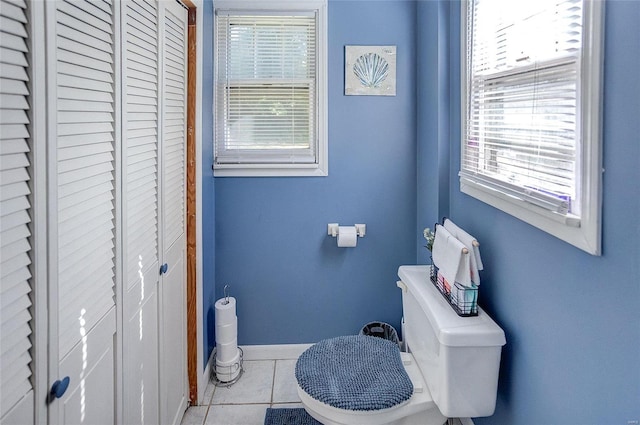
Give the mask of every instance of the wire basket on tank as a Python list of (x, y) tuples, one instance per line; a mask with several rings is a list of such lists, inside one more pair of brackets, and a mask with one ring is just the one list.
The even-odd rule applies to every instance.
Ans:
[(477, 303), (478, 295), (478, 286), (467, 287), (455, 282), (452, 286), (443, 278), (439, 278), (438, 273), (438, 267), (434, 265), (432, 260), (430, 267), (430, 280), (454, 311), (461, 317), (472, 317), (478, 315), (478, 307)]

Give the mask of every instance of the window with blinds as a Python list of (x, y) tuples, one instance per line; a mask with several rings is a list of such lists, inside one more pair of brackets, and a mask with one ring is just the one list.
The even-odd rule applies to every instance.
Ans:
[(586, 225), (584, 219), (592, 220), (592, 203), (598, 203), (599, 183), (599, 155), (600, 51), (602, 7), (583, 0), (469, 0), (463, 10), (463, 72), (462, 151), (459, 177), (462, 191), (503, 209), (541, 228), (557, 226), (579, 228)]
[(277, 170), (311, 170), (311, 175), (318, 174), (313, 170), (326, 170), (326, 146), (323, 127), (324, 76), (322, 8), (323, 2), (291, 2), (292, 7), (302, 5), (308, 9), (282, 10), (280, 1), (277, 9), (270, 9), (269, 2), (261, 3), (261, 10), (244, 9), (242, 1), (230, 3), (231, 9), (217, 1), (216, 26), (215, 166), (218, 170), (217, 175), (225, 175), (224, 169), (250, 169), (252, 174), (261, 169), (270, 169), (269, 175), (277, 174)]

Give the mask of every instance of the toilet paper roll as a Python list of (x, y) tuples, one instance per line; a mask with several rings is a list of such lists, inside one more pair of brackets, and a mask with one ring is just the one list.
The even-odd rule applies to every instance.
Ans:
[(234, 317), (232, 322), (227, 324), (221, 325), (216, 324), (215, 331), (215, 339), (217, 344), (226, 344), (238, 339), (237, 338), (237, 317)]
[(337, 239), (337, 243), (338, 247), (356, 247), (357, 241), (357, 234), (355, 226), (339, 226)]
[(235, 368), (230, 371), (226, 368), (219, 370), (216, 371), (216, 376), (219, 381), (225, 383), (233, 381), (240, 373), (240, 369), (241, 368), (237, 367)]
[(221, 361), (216, 358), (216, 363), (215, 361), (216, 366), (221, 368), (226, 367), (233, 366), (240, 363), (240, 350), (238, 349), (235, 356), (230, 360), (228, 361)]
[(239, 374), (241, 369), (239, 352), (238, 355), (228, 363), (224, 363), (216, 362), (215, 370), (217, 379), (222, 382), (228, 382), (234, 380)]
[[(231, 323), (236, 317), (236, 300), (233, 296), (228, 298), (222, 298), (216, 301), (214, 306), (215, 310), (215, 325), (225, 325)], [(225, 304), (225, 300), (229, 300), (227, 304)]]
[(229, 343), (219, 344), (216, 345), (216, 357), (217, 361), (224, 362), (229, 362), (237, 355), (238, 351), (237, 343), (237, 339), (235, 339)]

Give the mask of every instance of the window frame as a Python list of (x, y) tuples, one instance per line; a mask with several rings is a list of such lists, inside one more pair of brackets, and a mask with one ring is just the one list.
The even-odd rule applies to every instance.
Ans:
[[(273, 1), (243, 0), (217, 0), (214, 5), (214, 23), (213, 27), (214, 35), (214, 87), (213, 100), (214, 127), (222, 124), (217, 121), (219, 112), (216, 100), (218, 95), (218, 64), (217, 57), (218, 41), (216, 36), (218, 27), (217, 12), (233, 10), (237, 11), (262, 13), (275, 12), (311, 12), (316, 14), (316, 107), (314, 120), (316, 127), (316, 137), (315, 144), (316, 162), (280, 163), (216, 163), (216, 131), (213, 132), (213, 169), (215, 177), (247, 177), (328, 176), (328, 113), (327, 108), (328, 100), (327, 77), (327, 40), (328, 36), (327, 23), (327, 0), (279, 0)], [(270, 154), (266, 153), (267, 159)]]
[(552, 212), (493, 187), (478, 183), (462, 177), (462, 167), (465, 153), (468, 99), (467, 92), (468, 83), (467, 10), (472, 0), (463, 0), (461, 7), (461, 94), (460, 177), (460, 191), (513, 216), (593, 255), (601, 255), (602, 166), (602, 87), (604, 48), (604, 2), (583, 1), (583, 26), (582, 53), (579, 61), (581, 74), (578, 80), (581, 95), (578, 108), (582, 108), (582, 116), (586, 118), (580, 121), (579, 130), (582, 136), (577, 145), (579, 171), (576, 184), (580, 187), (579, 195), (580, 215), (576, 216), (570, 214), (564, 215)]

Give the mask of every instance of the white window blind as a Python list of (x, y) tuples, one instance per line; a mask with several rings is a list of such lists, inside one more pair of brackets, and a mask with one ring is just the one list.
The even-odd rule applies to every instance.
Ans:
[[(547, 221), (575, 228), (585, 227), (585, 219), (599, 223), (599, 214), (594, 205), (599, 203), (599, 165), (600, 159), (599, 124), (602, 6), (581, 0), (469, 0), (463, 12), (463, 79), (462, 142), (460, 176), (460, 190), (485, 201), (552, 233), (547, 227)], [(540, 217), (528, 219), (536, 214)]]
[(316, 168), (320, 161), (318, 98), (318, 22), (317, 11), (274, 11), (216, 10), (216, 127), (215, 164), (219, 166), (227, 164), (304, 164)]
[(583, 112), (579, 106), (582, 39), (582, 0), (501, 1), (497, 0), (485, 1), (469, 1), (467, 49), (468, 57), (467, 115), (460, 177), (463, 182), (468, 181), (492, 190), (496, 190), (556, 213), (579, 215), (580, 127)]

